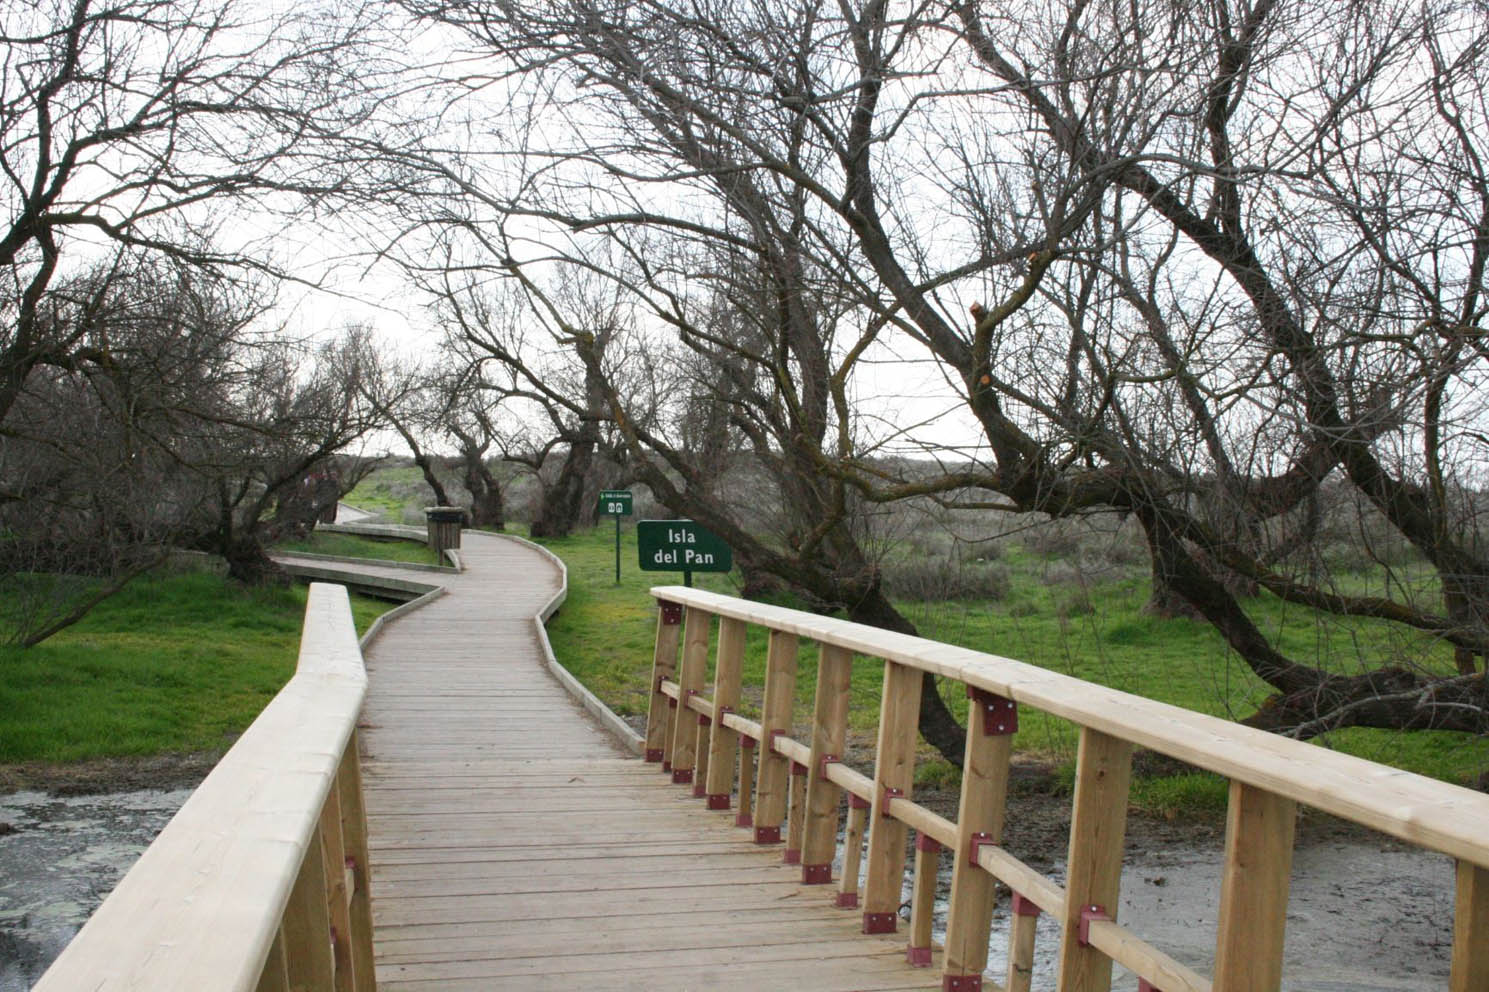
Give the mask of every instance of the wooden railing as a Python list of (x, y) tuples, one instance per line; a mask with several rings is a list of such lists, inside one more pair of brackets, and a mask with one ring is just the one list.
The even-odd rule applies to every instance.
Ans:
[(367, 683), (345, 587), (312, 584), (296, 674), (227, 753), (39, 981), (37, 992), (91, 990), (331, 990), (357, 992), (374, 989), (366, 832), (355, 729)]
[[(865, 933), (896, 932), (910, 829), (916, 836), (907, 956), (929, 966), (937, 859), (944, 849), (954, 860), (941, 976), (944, 990), (982, 989), (997, 882), (1013, 891), (1006, 989), (1029, 990), (1037, 914), (1047, 912), (1060, 922), (1057, 988), (1063, 992), (1109, 990), (1114, 961), (1139, 976), (1141, 989), (1168, 992), (1261, 992), (1280, 988), (1296, 806), (1299, 802), (1457, 859), (1451, 986), (1453, 992), (1489, 991), (1489, 796), (988, 654), (825, 617), (676, 586), (652, 589), (660, 604), (645, 755), (719, 811), (739, 797), (738, 825), (753, 826), (756, 843), (785, 842), (787, 862), (800, 862), (803, 883), (830, 884), (843, 793), (850, 798), (837, 903), (862, 909)], [(1213, 981), (1175, 960), (1116, 920), (1133, 747), (1150, 748), (1229, 778), (1230, 794)], [(1060, 887), (1001, 847), (1012, 741), (1020, 706), (1033, 707), (1077, 724), (1079, 741), (1065, 886)], [(912, 801), (922, 672), (963, 682), (971, 699), (958, 819), (955, 823)], [(883, 660), (885, 674), (872, 778), (844, 764), (850, 677), (855, 654)], [(751, 624), (768, 630), (767, 668), (759, 722), (738, 714), (746, 630)], [(820, 649), (810, 741), (791, 738), (799, 640), (814, 641)], [(707, 695), (710, 625), (718, 620), (711, 699)], [(867, 869), (859, 894), (860, 850), (867, 835)]]

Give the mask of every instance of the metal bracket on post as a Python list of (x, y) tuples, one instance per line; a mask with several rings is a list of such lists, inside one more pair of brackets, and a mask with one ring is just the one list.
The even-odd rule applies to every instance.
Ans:
[(747, 750), (755, 749), (757, 743), (756, 739), (748, 733), (740, 732), (740, 747)]
[(837, 755), (826, 754), (821, 756), (818, 769), (820, 778), (827, 781), (827, 765), (834, 763), (841, 763), (841, 759)]
[(942, 849), (942, 845), (938, 841), (922, 832), (917, 832), (915, 848), (918, 852), (923, 852), (931, 854), (939, 854)]
[(804, 776), (807, 774), (808, 770), (807, 766), (799, 762), (793, 760), (791, 763), (791, 772), (793, 776)]
[(787, 732), (781, 729), (773, 729), (768, 732), (768, 744), (767, 751), (772, 754), (779, 753), (777, 745), (778, 738), (786, 736)]
[(895, 787), (885, 786), (883, 790), (883, 795), (881, 807), (881, 818), (887, 819), (892, 818), (889, 810), (891, 799), (898, 797), (903, 798), (904, 794), (904, 790)]
[(863, 927), (862, 932), (869, 935), (892, 933), (897, 931), (898, 913), (894, 912), (880, 913), (865, 912), (863, 916)]
[(981, 992), (983, 984), (982, 975), (965, 975), (959, 976), (943, 975), (942, 992)]
[(849, 795), (849, 804), (851, 809), (861, 809), (866, 810), (872, 807), (870, 801), (850, 792)]
[(972, 865), (978, 865), (979, 850), (982, 845), (995, 846), (995, 842), (991, 835), (985, 832), (976, 832), (971, 835), (970, 840), (969, 860)]
[(1090, 945), (1089, 930), (1092, 921), (1112, 921), (1110, 917), (1102, 906), (1096, 905), (1088, 905), (1081, 908), (1077, 936), (1079, 945), (1083, 947)]
[(1163, 992), (1146, 979), (1139, 977), (1138, 992)]
[(967, 697), (975, 701), (982, 711), (984, 735), (989, 736), (1004, 736), (1016, 733), (1019, 727), (1017, 705), (1014, 700), (994, 693), (988, 690), (968, 685), (966, 689)]
[(1011, 908), (1014, 915), (1029, 917), (1038, 917), (1041, 913), (1041, 908), (1032, 900), (1020, 893), (1015, 891), (1012, 895), (1012, 903)]
[(681, 604), (663, 600), (658, 600), (661, 613), (662, 623), (667, 626), (678, 625), (682, 623), (683, 609)]
[(700, 713), (698, 716), (698, 725), (701, 727), (707, 727), (711, 726), (711, 719), (708, 715)]

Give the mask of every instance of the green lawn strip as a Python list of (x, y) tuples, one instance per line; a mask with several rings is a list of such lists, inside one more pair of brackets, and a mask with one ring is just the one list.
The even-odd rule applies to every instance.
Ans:
[(427, 543), (410, 539), (378, 538), (348, 533), (315, 531), (305, 540), (286, 541), (276, 545), (275, 550), (292, 553), (305, 553), (429, 565), (439, 563)]
[[(0, 762), (75, 760), (221, 749), (243, 730), (294, 672), (307, 593), (303, 585), (248, 590), (207, 574), (143, 577), (95, 609), (85, 620), (32, 649), (0, 648)], [(390, 605), (354, 595), (351, 605), (359, 633)]]
[[(1141, 611), (1150, 590), (1144, 568), (1110, 569), (1081, 585), (1050, 578), (1059, 574), (1034, 555), (1009, 555), (998, 563), (1011, 572), (1010, 595), (993, 602), (904, 602), (899, 605), (924, 636), (1001, 655), (1150, 698), (1229, 719), (1252, 713), (1271, 692), (1206, 623), (1149, 616)], [(653, 585), (680, 584), (680, 575), (638, 571), (633, 523), (623, 525), (621, 585), (614, 584), (613, 532), (608, 525), (562, 540), (541, 541), (566, 561), (570, 575), (569, 602), (549, 626), (556, 654), (575, 675), (620, 714), (645, 714), (656, 615), (647, 591)], [(1254, 618), (1293, 658), (1336, 671), (1357, 670), (1360, 656), (1377, 663), (1406, 663), (1441, 672), (1451, 671), (1451, 654), (1440, 644), (1369, 619), (1324, 617), (1265, 595), (1246, 602)], [(1355, 728), (1327, 735), (1315, 743), (1449, 781), (1469, 784), (1489, 767), (1489, 741), (1461, 733), (1376, 731)], [(1216, 776), (1197, 774), (1143, 779), (1134, 788), (1134, 802), (1158, 810), (1224, 808), (1225, 783)], [(1076, 727), (1026, 706), (1021, 709), (1017, 750), (1068, 767), (1075, 755)], [(850, 726), (863, 740), (871, 739), (877, 720), (883, 665), (860, 659), (853, 672)], [(747, 640), (742, 713), (756, 714), (764, 674), (765, 636), (752, 628)], [(803, 643), (799, 664), (796, 718), (800, 729), (808, 723), (816, 669), (816, 646)], [(918, 773), (923, 781), (954, 781), (955, 772), (927, 750)], [(962, 685), (946, 682), (941, 689), (953, 712), (963, 717), (967, 706)], [(735, 595), (733, 576), (698, 575), (698, 586)]]

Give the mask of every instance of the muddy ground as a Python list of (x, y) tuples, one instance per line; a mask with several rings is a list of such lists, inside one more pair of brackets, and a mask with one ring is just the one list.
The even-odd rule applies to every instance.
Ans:
[[(33, 981), (215, 762), (215, 753), (64, 765), (0, 766), (0, 992), (21, 992)], [(1305, 814), (1299, 824), (1290, 903), (1285, 988), (1299, 992), (1395, 992), (1445, 988), (1451, 942), (1453, 879), (1449, 861), (1319, 814)], [(1134, 813), (1129, 819), (1120, 917), (1136, 927), (1140, 935), (1203, 974), (1212, 964), (1224, 824), (1214, 817), (1171, 820)], [(1004, 846), (1059, 883), (1063, 878), (1070, 802), (1047, 767), (1019, 763), (1011, 787)], [(1034, 988), (1053, 988), (1057, 929), (1048, 917), (1041, 918)], [(996, 913), (990, 976), (1001, 979), (1007, 899)], [(919, 790), (916, 800), (954, 817), (956, 793)], [(1116, 989), (1136, 989), (1136, 981), (1119, 970)], [(949, 857), (942, 856), (942, 898), (949, 887)]]

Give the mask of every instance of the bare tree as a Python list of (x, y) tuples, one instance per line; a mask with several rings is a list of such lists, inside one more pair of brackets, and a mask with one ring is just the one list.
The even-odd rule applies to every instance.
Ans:
[[(862, 325), (913, 342), (940, 361), (985, 435), (987, 458), (929, 478), (901, 479), (847, 450), (821, 455), (814, 468), (881, 502), (918, 494), (1051, 516), (1117, 511), (1140, 521), (1152, 552), (1156, 588), (1181, 595), (1279, 695), (1255, 720), (1305, 736), (1346, 723), (1483, 730), (1486, 572), (1478, 530), (1484, 257), (1489, 248), (1489, 190), (1483, 171), (1485, 29), (1465, 4), (1282, 8), (1272, 4), (1031, 5), (1022, 0), (958, 6), (818, 3), (517, 5), (407, 4), (457, 27), (504, 60), (508, 81), (531, 69), (576, 127), (562, 144), (526, 134), (521, 192), (490, 206), (579, 232), (604, 232), (650, 253), (658, 231), (771, 256), (771, 243), (836, 274)], [(1435, 570), (1444, 608), (1406, 596), (1360, 596), (1290, 569), (1289, 552), (1315, 527), (1323, 483), (1342, 477), (1364, 506), (1413, 545)], [(1255, 587), (1326, 613), (1380, 618), (1454, 645), (1458, 673), (1373, 663), (1348, 672), (1287, 657), (1258, 627), (1237, 593)]]

